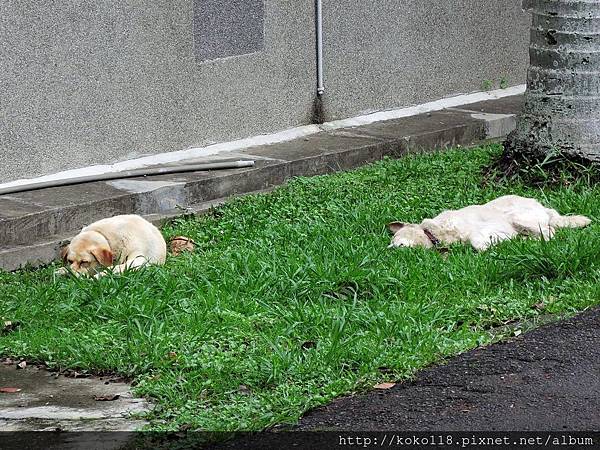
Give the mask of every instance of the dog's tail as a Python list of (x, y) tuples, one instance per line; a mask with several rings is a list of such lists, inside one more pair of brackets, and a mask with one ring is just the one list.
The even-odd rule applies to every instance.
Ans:
[(566, 216), (562, 216), (554, 211), (552, 212), (549, 225), (556, 228), (582, 228), (587, 226), (591, 223), (591, 219), (585, 216), (581, 215)]

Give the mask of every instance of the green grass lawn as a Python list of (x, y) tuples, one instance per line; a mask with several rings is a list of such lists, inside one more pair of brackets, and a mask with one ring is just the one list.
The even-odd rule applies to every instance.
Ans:
[[(135, 378), (137, 394), (153, 398), (158, 406), (152, 418), (156, 429), (177, 429), (181, 426), (213, 430), (258, 430), (277, 423), (293, 423), (307, 410), (343, 395), (363, 390), (378, 382), (404, 379), (436, 361), (511, 334), (516, 330), (497, 330), (511, 319), (534, 325), (538, 316), (570, 314), (600, 302), (600, 271), (598, 267), (600, 187), (584, 183), (544, 190), (512, 185), (481, 186), (481, 169), (501, 148), (496, 146), (382, 161), (352, 172), (309, 178), (298, 178), (271, 193), (238, 198), (202, 217), (177, 220), (163, 230), (166, 237), (186, 234), (199, 244), (195, 253), (168, 259), (167, 265), (100, 279), (53, 278), (53, 268), (0, 274), (0, 317), (23, 322), (18, 330), (0, 336), (0, 354), (44, 362), (51, 366), (113, 371)], [(509, 192), (532, 196), (564, 213), (586, 214), (595, 221), (584, 230), (561, 230), (553, 241), (514, 240), (478, 255), (468, 246), (453, 245), (447, 258), (436, 252), (418, 249), (389, 249), (385, 224), (393, 220), (418, 221), (446, 209), (484, 202)]]

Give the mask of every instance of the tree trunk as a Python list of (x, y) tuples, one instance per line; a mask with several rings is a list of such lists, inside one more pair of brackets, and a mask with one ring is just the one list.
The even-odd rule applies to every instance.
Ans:
[(600, 0), (523, 0), (523, 7), (530, 10), (533, 16), (530, 43), (530, 66), (528, 72), (524, 107), (517, 121), (516, 130), (508, 136), (505, 145), (506, 152), (525, 153), (543, 156), (555, 152), (600, 162)]

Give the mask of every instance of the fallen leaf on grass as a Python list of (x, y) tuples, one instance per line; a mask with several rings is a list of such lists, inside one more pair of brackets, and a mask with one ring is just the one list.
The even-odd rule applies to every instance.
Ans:
[(375, 390), (376, 389), (381, 390), (385, 390), (390, 389), (395, 386), (396, 383), (381, 383), (373, 386)]
[(539, 301), (541, 302), (536, 303), (530, 307), (533, 309), (540, 310), (543, 310), (546, 306), (544, 302), (543, 301)]
[(71, 378), (86, 378), (90, 376), (90, 375), (86, 373), (82, 373), (75, 370), (70, 369), (66, 369), (62, 374), (66, 377)]
[(194, 427), (190, 424), (186, 423), (179, 426), (179, 431), (182, 432), (188, 431), (192, 429)]
[(172, 238), (170, 244), (171, 249), (171, 253), (176, 256), (186, 251), (193, 252), (195, 248), (196, 244), (192, 239), (184, 236), (177, 236)]
[(109, 395), (103, 396), (99, 395), (95, 395), (94, 398), (95, 401), (112, 401), (116, 400), (120, 398), (120, 395), (118, 394), (112, 394), (114, 395)]
[(242, 395), (251, 395), (251, 391), (247, 386), (242, 384), (238, 388), (238, 393)]
[(312, 341), (304, 341), (306, 342), (302, 343), (301, 348), (305, 350), (310, 349), (316, 348), (317, 346), (316, 342)]
[(11, 332), (16, 330), (21, 324), (21, 322), (17, 321), (4, 321), (3, 324), (2, 328), (2, 332), (3, 334)]
[(8, 387), (0, 387), (0, 393), (15, 393), (21, 391), (21, 389), (20, 388)]

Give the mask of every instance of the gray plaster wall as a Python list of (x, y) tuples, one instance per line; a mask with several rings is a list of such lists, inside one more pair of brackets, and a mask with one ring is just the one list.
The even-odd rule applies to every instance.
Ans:
[(531, 16), (521, 9), (521, 0), (337, 0), (326, 3), (324, 9), (325, 49), (326, 118), (331, 119), (422, 103), (457, 94), (481, 91), (486, 81), (494, 81), (497, 89), (501, 78), (505, 78), (510, 86), (525, 83), (528, 60), (529, 30)]
[[(239, 7), (254, 22), (226, 40), (210, 42), (206, 29), (198, 28), (198, 17), (208, 16), (206, 27), (215, 22), (199, 8), (218, 8), (218, 0), (79, 0), (72, 2), (41, 2), (37, 0), (4, 0), (0, 2), (0, 183), (95, 164), (103, 164), (273, 132), (311, 122), (316, 81), (315, 66), (314, 1), (252, 0), (253, 8)], [(371, 0), (324, 1), (325, 57), (325, 117), (329, 120), (372, 111), (402, 107), (456, 94), (481, 90), (484, 80), (506, 77), (510, 85), (523, 83), (526, 71), (529, 16), (520, 9), (521, 0)], [(214, 27), (227, 31), (229, 14)], [(217, 59), (220, 44), (230, 56)]]
[(194, 40), (194, 0), (80, 0), (69, 2), (47, 2), (36, 0), (1, 0), (0, 6), (0, 182), (95, 164), (115, 162), (145, 155), (210, 144), (293, 127), (310, 121), (314, 81), (314, 8), (311, 2), (267, 0), (264, 9), (264, 39), (262, 51), (210, 61), (199, 61)]

